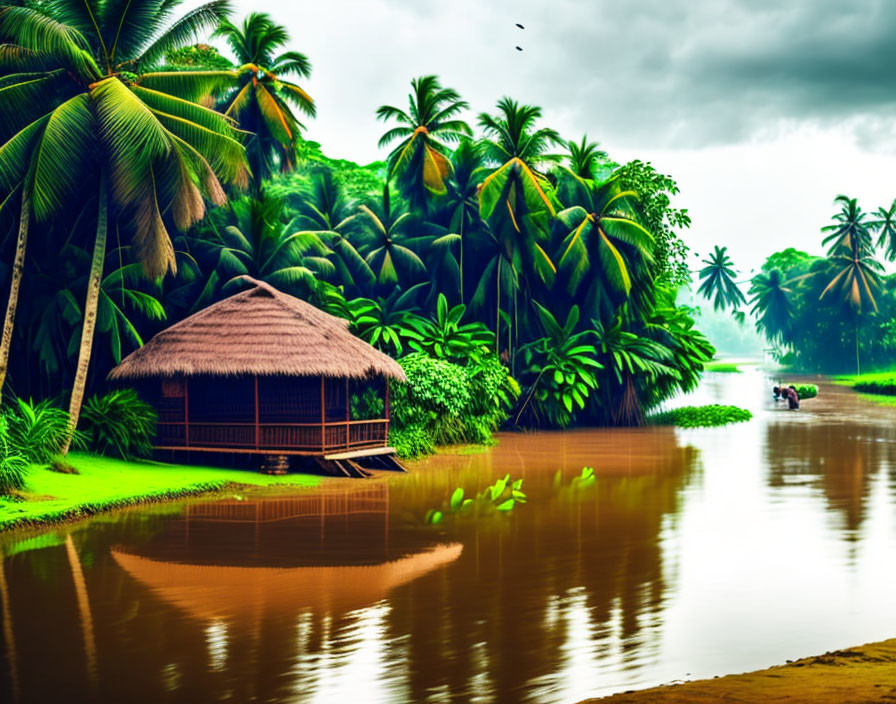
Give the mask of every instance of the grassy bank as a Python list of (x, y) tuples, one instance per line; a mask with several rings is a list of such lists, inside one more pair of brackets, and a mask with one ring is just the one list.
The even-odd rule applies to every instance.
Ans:
[(27, 525), (49, 524), (135, 504), (166, 500), (199, 494), (236, 485), (265, 486), (277, 485), (316, 486), (320, 479), (316, 476), (297, 474), (273, 476), (249, 471), (148, 462), (133, 462), (72, 452), (69, 459), (80, 474), (62, 474), (34, 466), (27, 477), (25, 490), (21, 494), (24, 500), (0, 499), (0, 530)]
[(721, 361), (711, 361), (704, 365), (704, 370), (708, 372), (725, 373), (741, 373), (742, 371), (737, 363)]
[(770, 702), (787, 702), (794, 704), (873, 704), (896, 701), (896, 639), (885, 641), (799, 660), (788, 664), (750, 673), (626, 693), (589, 701), (616, 704), (695, 704), (715, 702), (736, 702), (740, 704), (766, 704)]

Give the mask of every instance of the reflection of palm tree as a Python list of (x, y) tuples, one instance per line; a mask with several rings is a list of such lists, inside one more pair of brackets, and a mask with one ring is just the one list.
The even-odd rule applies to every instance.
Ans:
[(94, 687), (97, 683), (96, 647), (92, 618), (86, 583), (78, 554), (70, 534), (67, 534), (65, 543), (67, 555), (76, 593), (79, 614), (81, 622), (87, 666), (88, 679)]
[(3, 628), (4, 640), (6, 644), (6, 656), (9, 663), (12, 694), (15, 702), (19, 702), (20, 694), (18, 675), (17, 652), (15, 644), (12, 617), (12, 610), (8, 586), (5, 574), (6, 559), (0, 554), (0, 608), (4, 626)]

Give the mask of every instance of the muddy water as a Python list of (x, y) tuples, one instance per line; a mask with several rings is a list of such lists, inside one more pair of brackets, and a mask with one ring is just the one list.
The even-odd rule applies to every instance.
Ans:
[[(0, 700), (43, 701), (474, 702), (565, 702), (679, 679), (745, 671), (826, 650), (896, 636), (896, 410), (866, 404), (850, 393), (826, 386), (796, 414), (773, 406), (762, 374), (711, 375), (690, 402), (734, 402), (754, 409), (755, 420), (738, 426), (684, 431), (660, 428), (509, 435), (487, 453), (436, 457), (415, 466), (410, 474), (369, 481), (334, 481), (289, 497), (253, 495), (122, 512), (57, 532), (6, 537), (3, 546)], [(426, 509), (440, 505), (457, 485), (474, 492), (505, 473), (522, 478), (530, 500), (507, 515), (451, 518), (437, 528), (422, 525)], [(599, 478), (592, 488), (573, 490), (569, 482), (585, 465), (594, 467)]]

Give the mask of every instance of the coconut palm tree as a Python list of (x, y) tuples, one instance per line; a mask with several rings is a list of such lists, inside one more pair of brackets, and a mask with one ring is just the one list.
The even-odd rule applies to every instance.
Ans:
[(406, 285), (412, 280), (422, 278), (426, 271), (424, 263), (420, 257), (414, 250), (415, 239), (412, 231), (415, 224), (410, 212), (406, 210), (393, 198), (388, 183), (383, 187), (383, 195), (381, 200), (360, 206), (359, 221), (363, 238), (365, 259), (376, 277), (376, 282), (382, 287), (390, 288), (398, 284)]
[(598, 142), (588, 142), (587, 134), (583, 136), (579, 144), (570, 139), (566, 144), (569, 153), (566, 157), (570, 171), (581, 178), (590, 179), (595, 178), (595, 169), (600, 162), (608, 158), (608, 154), (600, 148)]
[(479, 212), (478, 191), (486, 172), (479, 154), (471, 140), (463, 139), (451, 155), (452, 173), (447, 183), (447, 192), (444, 210), (439, 220), (445, 224), (448, 232), (459, 235), (459, 295), (462, 303), (466, 302), (464, 291), (464, 258), (466, 241), (476, 236), (478, 231), (483, 227)]
[(699, 275), (701, 282), (698, 293), (708, 300), (712, 300), (714, 310), (723, 310), (729, 307), (736, 309), (747, 302), (735, 279), (735, 271), (733, 267), (733, 262), (727, 252), (727, 247), (721, 247), (716, 246), (707, 259), (702, 260), (706, 266), (700, 270)]
[[(228, 72), (154, 72), (149, 69), (170, 49), (188, 42), (198, 32), (217, 23), (229, 9), (225, 1), (215, 0), (171, 21), (179, 0), (135, 0), (127, 4), (95, 0), (53, 0), (33, 6), (0, 7), (0, 37), (3, 41), (2, 84), (3, 118), (0, 122), (0, 188), (6, 193), (19, 190), (26, 217), (21, 219), (16, 261), (23, 262), (29, 219), (45, 222), (64, 217), (66, 207), (87, 201), (95, 203), (96, 227), (78, 365), (70, 403), (71, 429), (76, 426), (84, 391), (94, 331), (108, 231), (129, 235), (148, 276), (159, 277), (176, 267), (169, 227), (185, 230), (205, 214), (205, 199), (220, 205), (226, 199), (220, 182), (246, 183), (245, 152), (227, 118), (193, 102), (216, 89)], [(6, 327), (12, 326), (16, 301), (11, 296), (7, 311)]]
[(794, 309), (792, 301), (793, 290), (778, 268), (757, 274), (752, 280), (749, 292), (751, 297), (749, 303), (753, 306), (751, 312), (756, 319), (756, 328), (765, 334), (766, 338), (773, 342), (787, 343), (791, 338)]
[[(548, 191), (551, 184), (538, 169), (560, 158), (548, 152), (551, 147), (562, 143), (557, 132), (549, 128), (535, 126), (542, 113), (538, 106), (521, 105), (507, 96), (498, 101), (496, 115), (480, 113), (478, 121), (486, 134), (479, 147), (487, 162), (498, 165), (483, 182), (479, 192), (480, 214), (484, 221), (488, 221), (492, 235), (498, 244), (497, 251), (501, 253), (494, 261), (495, 266), (491, 267), (498, 299), (506, 278), (512, 273), (514, 282), (529, 290), (541, 283), (551, 285), (557, 269), (545, 248), (548, 240), (550, 221), (557, 211)], [(500, 321), (500, 299), (496, 301), (496, 319)], [(519, 286), (514, 286), (512, 292), (515, 304)], [(504, 259), (511, 266), (510, 270), (502, 265)], [(500, 332), (496, 327), (496, 339), (500, 340)], [(474, 305), (481, 297), (474, 296)]]
[(290, 229), (313, 232), (321, 238), (331, 250), (330, 258), (335, 267), (336, 281), (348, 290), (369, 291), (376, 278), (371, 268), (358, 250), (359, 238), (358, 211), (355, 203), (346, 196), (343, 187), (335, 178), (331, 169), (321, 168), (313, 173), (307, 186), (299, 193), (288, 196), (288, 202), (298, 211), (290, 225)]
[(872, 249), (872, 240), (870, 232), (872, 225), (867, 219), (867, 215), (857, 203), (857, 199), (842, 195), (838, 195), (833, 202), (840, 207), (840, 211), (832, 217), (834, 223), (822, 228), (822, 232), (826, 234), (823, 240), (823, 245), (830, 245), (829, 254), (843, 248), (853, 248), (854, 241), (861, 251), (866, 251)]
[(653, 261), (654, 239), (650, 232), (637, 222), (631, 202), (638, 195), (633, 191), (624, 190), (616, 176), (599, 183), (591, 179), (583, 179), (567, 169), (560, 173), (560, 191), (563, 202), (569, 206), (557, 215), (556, 226), (562, 239), (557, 260), (559, 269), (566, 277), (567, 291), (572, 295), (577, 293), (584, 282), (587, 284), (583, 300), (588, 311), (606, 321), (615, 315), (617, 308), (631, 295), (634, 279), (647, 274), (646, 269)]
[(290, 41), (286, 28), (273, 22), (269, 14), (254, 12), (246, 16), (240, 27), (225, 19), (221, 20), (213, 36), (224, 38), (230, 46), (239, 65), (228, 86), (229, 90), (219, 106), (225, 115), (238, 121), (241, 128), (252, 133), (246, 147), (257, 193), (263, 181), (268, 180), (277, 166), (284, 172), (292, 169), (296, 163), (295, 141), (303, 127), (290, 106), (313, 118), (316, 111), (314, 102), (305, 90), (286, 77), (309, 78), (311, 71), (311, 64), (305, 55), (294, 51), (277, 52)]
[(828, 266), (816, 273), (826, 277), (827, 283), (818, 300), (833, 299), (854, 317), (854, 329), (856, 368), (860, 374), (859, 327), (861, 316), (878, 311), (877, 296), (882, 286), (881, 275), (884, 267), (873, 257), (873, 244), (862, 212), (854, 200), (839, 195), (837, 201), (842, 203), (842, 211), (834, 216), (835, 224), (822, 229), (833, 233), (823, 240), (831, 245), (828, 257)]
[(876, 213), (877, 219), (869, 223), (870, 227), (878, 232), (878, 237), (877, 246), (883, 249), (885, 258), (889, 261), (896, 261), (896, 199), (894, 199), (888, 208), (879, 207)]
[(426, 210), (431, 194), (444, 195), (447, 189), (446, 179), (451, 170), (447, 143), (454, 142), (472, 134), (469, 126), (457, 117), (468, 105), (454, 89), (443, 87), (435, 75), (417, 77), (411, 81), (412, 92), (408, 95), (408, 111), (389, 105), (378, 107), (377, 119), (399, 123), (383, 134), (378, 145), (383, 147), (399, 140), (388, 156), (389, 174), (397, 177), (402, 193), (407, 197), (412, 208)]
[(316, 283), (318, 275), (332, 273), (334, 269), (332, 262), (325, 257), (330, 251), (316, 232), (295, 232), (279, 219), (283, 206), (282, 200), (262, 192), (260, 198), (246, 196), (230, 203), (227, 223), (222, 227), (213, 227), (208, 235), (198, 240), (198, 244), (209, 251), (216, 260), (214, 270), (223, 284), (223, 290), (228, 291), (245, 286), (244, 276), (248, 276), (268, 283), (282, 291), (295, 295), (306, 296)]

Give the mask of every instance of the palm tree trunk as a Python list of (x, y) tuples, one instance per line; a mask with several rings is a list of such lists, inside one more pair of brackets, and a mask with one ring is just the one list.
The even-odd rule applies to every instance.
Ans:
[(501, 258), (499, 254), (497, 266), (496, 281), (496, 328), (495, 332), (496, 338), (496, 353), (500, 358), (500, 298), (501, 288), (500, 284), (501, 262)]
[(29, 189), (23, 185), (22, 202), (16, 251), (11, 274), (11, 285), (2, 334), (0, 341), (0, 404), (2, 404), (2, 390), (6, 377), (20, 286), (24, 267), (26, 249), (29, 227), (31, 202)]
[(855, 344), (856, 364), (857, 376), (861, 374), (860, 367), (860, 361), (859, 338), (859, 328), (858, 317), (854, 326), (855, 338)]
[(97, 227), (84, 310), (81, 340), (77, 368), (71, 396), (69, 412), (69, 426), (66, 440), (61, 450), (62, 454), (67, 454), (70, 448), (72, 436), (77, 426), (86, 386), (87, 377), (98, 310), (98, 301), (106, 249), (108, 222), (108, 205), (105, 176), (101, 174), (100, 179)]
[(464, 218), (461, 216), (460, 228), (459, 226), (460, 246), (459, 266), (460, 284), (460, 298), (461, 304), (466, 304), (464, 297), (464, 237), (463, 233), (464, 225)]

